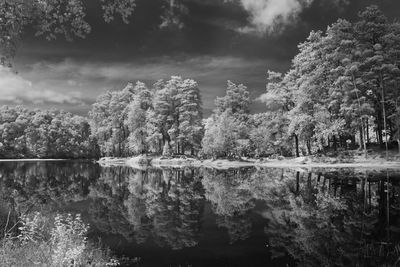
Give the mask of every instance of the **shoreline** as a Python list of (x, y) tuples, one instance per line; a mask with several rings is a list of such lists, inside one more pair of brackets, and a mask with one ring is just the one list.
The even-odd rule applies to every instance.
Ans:
[(98, 160), (92, 159), (14, 159), (0, 159), (0, 162), (37, 162), (78, 161), (91, 161), (96, 162), (102, 166), (106, 167), (115, 166), (128, 166), (141, 169), (149, 167), (163, 168), (170, 167), (174, 168), (197, 167), (205, 167), (219, 169), (242, 168), (247, 167), (270, 168), (353, 168), (376, 169), (400, 169), (400, 161), (387, 161), (383, 159), (366, 159), (356, 160), (353, 162), (344, 163), (338, 162), (317, 162), (309, 161), (309, 158), (302, 157), (298, 158), (288, 158), (280, 160), (276, 159), (268, 160), (244, 159), (243, 161), (222, 159), (213, 160), (209, 159), (203, 160), (192, 158), (168, 158), (137, 156), (138, 157), (122, 158), (112, 158), (106, 157)]
[(400, 169), (400, 161), (391, 161), (371, 159), (357, 161), (346, 163), (336, 162), (332, 163), (328, 162), (311, 162), (304, 161), (304, 158), (294, 158), (279, 160), (275, 160), (261, 161), (253, 159), (249, 159), (242, 161), (232, 161), (225, 159), (209, 160), (211, 159), (202, 160), (191, 158), (186, 159), (174, 158), (163, 159), (151, 157), (137, 156), (139, 157), (125, 158), (103, 158), (96, 162), (103, 166), (124, 165), (136, 168), (153, 167), (157, 167), (161, 168), (166, 167), (180, 168), (189, 167), (206, 167), (220, 169), (251, 167), (270, 168), (358, 168), (381, 169)]
[(0, 162), (15, 162), (32, 161), (66, 161), (83, 160), (91, 160), (89, 159), (38, 159), (33, 158), (29, 159), (0, 159)]

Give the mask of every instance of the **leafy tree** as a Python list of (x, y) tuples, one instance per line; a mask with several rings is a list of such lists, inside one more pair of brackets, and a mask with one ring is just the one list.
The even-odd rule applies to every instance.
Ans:
[[(46, 0), (42, 1), (32, 0), (0, 0), (0, 64), (10, 66), (10, 61), (15, 54), (18, 44), (23, 34), (27, 28), (34, 28), (36, 32), (35, 34), (44, 36), (48, 40), (52, 40), (56, 39), (57, 35), (64, 35), (67, 40), (71, 40), (75, 37), (84, 38), (92, 29), (85, 19), (85, 4), (80, 0), (70, 0), (66, 1), (60, 0)], [(104, 12), (104, 18), (106, 22), (112, 21), (117, 14), (121, 16), (124, 22), (128, 22), (128, 18), (133, 12), (135, 5), (135, 0), (121, 0), (115, 1), (101, 0), (101, 5)]]
[(136, 96), (132, 103), (129, 104), (128, 109), (128, 114), (127, 118), (125, 122), (130, 132), (128, 139), (128, 144), (130, 151), (134, 154), (138, 154), (145, 153), (149, 150), (147, 143), (147, 112), (152, 106), (152, 94), (142, 82), (138, 82), (134, 89)]
[(245, 152), (246, 148), (242, 146), (239, 142), (241, 138), (241, 133), (247, 132), (246, 125), (242, 123), (237, 119), (233, 116), (230, 110), (226, 110), (226, 111), (219, 115), (215, 115), (207, 119), (205, 125), (205, 132), (204, 137), (202, 141), (202, 153), (206, 156), (215, 158), (222, 157), (233, 158), (241, 156)]
[(311, 32), (307, 40), (299, 45), (299, 52), (293, 60), (291, 69), (284, 75), (278, 73), (270, 72), (267, 88), (267, 92), (259, 98), (267, 105), (267, 112), (268, 116), (282, 119), (282, 125), (288, 122), (287, 133), (294, 135), (295, 139), (305, 143), (308, 154), (325, 148), (327, 144), (335, 149), (339, 146), (346, 147), (346, 139), (355, 140), (358, 131), (360, 147), (366, 152), (369, 139), (370, 124), (375, 126), (378, 142), (383, 143), (383, 132), (386, 138), (397, 136), (398, 127), (396, 111), (398, 104), (399, 59), (398, 55), (399, 47), (398, 43), (399, 29), (398, 22), (390, 23), (380, 10), (375, 6), (370, 6), (360, 13), (360, 20), (354, 23), (340, 19), (327, 28), (326, 32)]
[(20, 107), (11, 108), (7, 106), (1, 107), (0, 126), (2, 134), (0, 137), (0, 156), (4, 158), (89, 158), (97, 156), (97, 145), (95, 141), (91, 136), (90, 126), (87, 119), (69, 113), (52, 110), (53, 111), (30, 110)]
[[(291, 150), (288, 144), (291, 132), (288, 136), (288, 128), (290, 121), (289, 112), (294, 108), (294, 98), (295, 86), (294, 82), (295, 72), (291, 71), (284, 75), (269, 70), (268, 73), (266, 93), (262, 94), (259, 98), (262, 102), (266, 104), (267, 113), (253, 116), (253, 121), (249, 124), (254, 127), (250, 133), (250, 138), (254, 144), (258, 154), (269, 151), (269, 152), (273, 151), (274, 153), (287, 154)], [(299, 156), (298, 137), (294, 132), (296, 156)]]
[(250, 149), (249, 140), (249, 133), (248, 124), (250, 99), (247, 87), (241, 84), (237, 85), (228, 80), (226, 94), (224, 97), (218, 97), (215, 101), (216, 109), (213, 115), (205, 121), (205, 130), (204, 137), (202, 141), (202, 153), (207, 156), (210, 156), (214, 158), (221, 157), (235, 158), (244, 155)]
[[(18, 43), (21, 41), (23, 34), (34, 28), (35, 36), (43, 36), (48, 40), (53, 40), (60, 36), (64, 36), (66, 40), (70, 41), (77, 37), (84, 38), (91, 32), (91, 27), (86, 20), (86, 9), (87, 3), (81, 0), (2, 0), (0, 2), (0, 65), (11, 67), (11, 61), (17, 51)], [(188, 10), (184, 2), (180, 0), (163, 0), (158, 2), (161, 8), (160, 21), (160, 28), (183, 29), (183, 23), (182, 16), (187, 14)], [(124, 23), (129, 23), (129, 19), (133, 14), (136, 7), (136, 0), (97, 0), (102, 10), (103, 19), (107, 23), (111, 23), (118, 15)]]
[(292, 155), (292, 149), (291, 138), (287, 135), (288, 125), (288, 121), (284, 119), (284, 117), (271, 113), (266, 113), (256, 114), (252, 115), (249, 122), (250, 128), (249, 133), (250, 145), (255, 156), (268, 156), (278, 154), (286, 156)]
[(130, 83), (121, 91), (107, 92), (104, 94), (99, 96), (96, 102), (92, 105), (92, 109), (89, 113), (89, 117), (91, 121), (91, 125), (94, 136), (98, 141), (102, 155), (125, 156), (130, 154), (127, 139), (129, 135), (129, 130), (127, 125), (125, 122), (128, 116), (128, 105), (133, 101), (135, 94), (135, 87)]
[(172, 76), (170, 80), (165, 82), (161, 80), (154, 84), (153, 89), (149, 90), (144, 83), (138, 82), (134, 87), (131, 83), (121, 91), (109, 92), (99, 97), (89, 114), (94, 134), (98, 140), (103, 155), (122, 156), (151, 152), (160, 154), (164, 151), (172, 151), (172, 154), (181, 154), (187, 152), (188, 147), (193, 155), (199, 150), (203, 132), (201, 98), (197, 83), (190, 79), (183, 80), (180, 76)]
[(178, 117), (179, 125), (179, 135), (178, 137), (183, 147), (183, 152), (188, 145), (191, 151), (191, 154), (194, 155), (196, 151), (200, 150), (201, 141), (203, 136), (202, 117), (201, 97), (199, 89), (197, 83), (193, 80), (187, 79), (182, 82), (180, 96), (179, 119)]
[(249, 112), (250, 101), (249, 92), (247, 89), (247, 87), (242, 84), (237, 85), (230, 81), (228, 81), (227, 84), (226, 95), (222, 97), (216, 97), (215, 104), (217, 109), (217, 113), (222, 113), (228, 110), (230, 110), (231, 113), (239, 116), (248, 114)]

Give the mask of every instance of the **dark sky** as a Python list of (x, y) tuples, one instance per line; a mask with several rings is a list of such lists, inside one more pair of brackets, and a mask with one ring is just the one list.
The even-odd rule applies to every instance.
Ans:
[[(249, 88), (253, 100), (265, 91), (266, 70), (286, 71), (290, 65), (291, 60), (297, 51), (297, 44), (305, 39), (311, 30), (323, 30), (340, 17), (355, 21), (357, 17), (357, 12), (372, 4), (378, 5), (390, 19), (400, 18), (400, 0), (233, 0), (227, 4), (225, 0), (183, 0), (188, 11), (182, 16), (183, 28), (159, 28), (162, 0), (137, 0), (137, 7), (129, 25), (125, 25), (118, 19), (109, 24), (105, 24), (101, 16), (101, 10), (96, 0), (86, 0), (87, 20), (92, 25), (92, 32), (86, 39), (67, 42), (61, 38), (50, 43), (27, 32), (19, 48), (15, 63), (16, 75), (4, 69), (0, 70), (0, 104), (23, 104), (33, 107), (45, 108), (54, 107), (85, 115), (96, 97), (108, 90), (120, 90), (129, 82), (143, 81), (150, 85), (157, 80), (175, 75), (194, 79), (198, 82), (202, 92), (205, 114), (209, 114), (215, 98), (224, 94), (227, 79), (244, 84)], [(256, 102), (252, 106), (253, 112), (263, 111), (263, 104)]]

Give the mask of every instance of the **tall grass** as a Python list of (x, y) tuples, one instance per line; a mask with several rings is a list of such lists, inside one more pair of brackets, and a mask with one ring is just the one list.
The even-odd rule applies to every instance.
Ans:
[(82, 221), (80, 214), (74, 216), (70, 214), (62, 215), (58, 214), (53, 218), (45, 217), (39, 211), (28, 216), (22, 216), (20, 221), (19, 234), (11, 234), (6, 231), (2, 240), (0, 240), (0, 267), (10, 266), (23, 267), (40, 266), (59, 267), (96, 266), (119, 266), (119, 262), (111, 257), (109, 250), (103, 248), (98, 244), (94, 244), (88, 241), (86, 237), (89, 226)]

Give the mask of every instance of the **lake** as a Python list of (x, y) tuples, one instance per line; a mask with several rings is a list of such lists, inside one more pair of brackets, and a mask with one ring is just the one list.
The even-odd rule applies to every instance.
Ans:
[(6, 217), (9, 209), (22, 213), (38, 210), (50, 213), (62, 212), (81, 213), (84, 221), (90, 224), (89, 238), (95, 241), (99, 240), (117, 254), (141, 259), (135, 266), (345, 266), (374, 266), (388, 264), (394, 265), (400, 256), (400, 170), (351, 169), (315, 169), (243, 168), (224, 170), (204, 168), (162, 168), (136, 169), (124, 166), (102, 167), (89, 161), (73, 161), (45, 162), (0, 162), (1, 218)]

